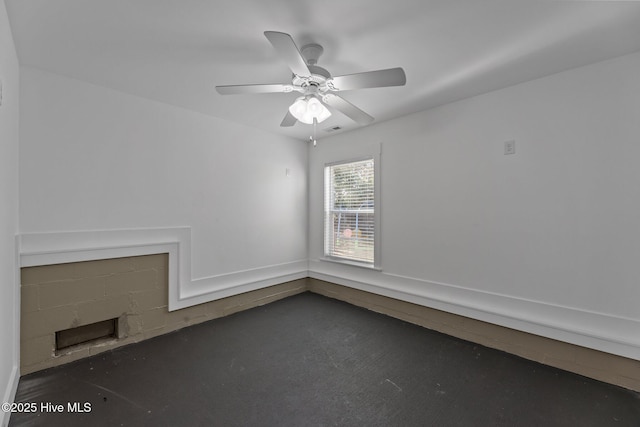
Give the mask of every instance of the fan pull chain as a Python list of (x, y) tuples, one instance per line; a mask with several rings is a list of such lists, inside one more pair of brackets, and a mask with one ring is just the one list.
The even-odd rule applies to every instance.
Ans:
[(313, 137), (310, 136), (310, 140), (312, 140), (313, 144), (314, 148), (315, 147), (317, 146), (316, 135), (317, 118), (315, 116), (313, 119)]

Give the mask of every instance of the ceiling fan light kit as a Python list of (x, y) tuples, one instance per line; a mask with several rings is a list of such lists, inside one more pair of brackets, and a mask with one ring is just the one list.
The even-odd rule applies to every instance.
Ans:
[(319, 124), (331, 116), (331, 112), (315, 96), (307, 97), (303, 96), (296, 99), (296, 100), (289, 108), (289, 112), (299, 121), (305, 124), (313, 124), (314, 117)]
[(372, 122), (374, 118), (339, 95), (336, 92), (358, 89), (406, 85), (406, 77), (403, 68), (393, 68), (333, 77), (327, 70), (316, 65), (319, 58), (323, 52), (323, 47), (318, 44), (307, 44), (299, 51), (290, 35), (282, 32), (268, 31), (263, 33), (293, 73), (291, 84), (260, 84), (216, 86), (217, 92), (222, 95), (239, 94), (280, 93), (298, 92), (303, 95), (298, 97), (289, 108), (280, 125), (284, 127), (294, 126), (297, 121), (306, 124), (320, 123), (332, 115), (328, 107), (335, 109), (359, 124), (364, 125)]

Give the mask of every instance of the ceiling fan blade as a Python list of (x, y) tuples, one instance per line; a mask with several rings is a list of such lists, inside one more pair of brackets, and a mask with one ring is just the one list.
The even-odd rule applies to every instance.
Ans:
[(250, 94), (273, 93), (285, 93), (293, 91), (293, 86), (288, 84), (254, 84), (252, 85), (237, 85), (217, 86), (215, 87), (217, 92), (222, 95), (239, 94)]
[(323, 96), (323, 101), (332, 107), (336, 109), (359, 124), (364, 125), (371, 123), (374, 119), (374, 118), (357, 107), (338, 95), (329, 93)]
[(294, 125), (297, 120), (288, 110), (287, 113), (282, 121), (280, 125), (282, 127), (290, 127)]
[(272, 31), (265, 31), (264, 34), (271, 43), (281, 57), (293, 72), (295, 74), (299, 76), (310, 76), (311, 74), (304, 59), (298, 49), (290, 35), (285, 33)]
[(366, 72), (353, 74), (334, 77), (330, 80), (329, 84), (333, 89), (338, 91), (392, 86), (401, 86), (406, 84), (406, 76), (404, 70), (399, 67), (395, 68)]

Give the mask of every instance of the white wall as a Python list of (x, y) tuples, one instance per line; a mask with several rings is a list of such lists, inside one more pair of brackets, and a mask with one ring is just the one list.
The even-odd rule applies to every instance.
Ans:
[(183, 109), (144, 99), (28, 67), (21, 67), (20, 233), (43, 233), (82, 230), (108, 230), (191, 226), (191, 277), (197, 279), (224, 277), (209, 288), (200, 281), (198, 287), (200, 295), (218, 289), (226, 282), (240, 284), (233, 276), (247, 270), (258, 271), (251, 280), (260, 282), (262, 270), (273, 276), (283, 264), (306, 276), (307, 182), (307, 150), (304, 142), (274, 135)]
[[(508, 326), (640, 359), (640, 215), (640, 79), (640, 53), (568, 71), (327, 139), (310, 151), (310, 267), (312, 275)], [(317, 260), (322, 256), (322, 167), (326, 161), (334, 161), (346, 147), (359, 148), (382, 142), (382, 273), (345, 267)], [(503, 155), (504, 141), (516, 140), (516, 155)]]
[[(4, 2), (0, 0), (0, 79), (2, 83), (2, 99), (0, 107), (0, 294), (0, 346), (0, 394), (3, 402), (12, 402), (19, 376), (18, 366), (19, 356), (19, 297), (17, 279), (15, 237), (18, 231), (18, 128), (19, 73), (18, 62)], [(9, 415), (0, 411), (0, 426), (8, 423)]]

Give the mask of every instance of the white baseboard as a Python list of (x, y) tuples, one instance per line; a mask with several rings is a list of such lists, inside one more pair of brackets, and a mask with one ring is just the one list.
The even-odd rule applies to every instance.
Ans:
[(640, 360), (640, 320), (627, 318), (508, 296), (414, 278), (406, 277), (373, 270), (351, 268), (337, 264), (318, 261), (309, 261), (309, 277), (401, 300), (522, 331), (633, 359)]
[[(10, 403), (14, 402), (20, 376), (19, 373), (19, 365), (14, 365), (5, 391), (3, 394), (3, 398), (2, 403)], [(4, 427), (8, 426), (9, 421), (11, 413), (9, 412), (0, 411), (0, 426)]]
[(231, 296), (290, 281), (301, 279), (308, 277), (307, 260), (300, 260), (291, 262), (235, 272), (192, 280), (189, 286), (181, 289), (180, 299), (174, 308), (182, 308)]

